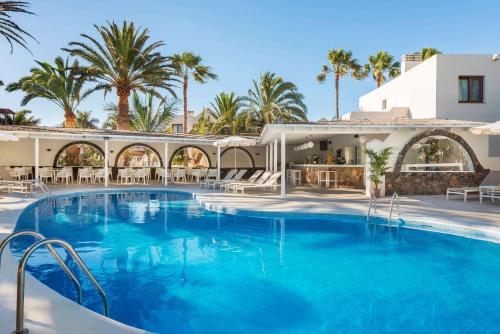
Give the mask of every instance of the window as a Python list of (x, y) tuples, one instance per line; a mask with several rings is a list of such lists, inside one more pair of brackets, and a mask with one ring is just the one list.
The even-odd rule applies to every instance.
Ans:
[(386, 110), (387, 108), (387, 99), (383, 99), (382, 102), (382, 110)]
[(119, 153), (116, 166), (119, 167), (161, 167), (160, 159), (155, 151), (150, 148), (146, 146), (140, 145), (132, 145)]
[(484, 81), (484, 76), (459, 76), (459, 103), (482, 103), (484, 94), (483, 95)]
[(403, 160), (401, 171), (404, 172), (473, 172), (474, 168), (472, 160), (464, 147), (454, 140), (444, 136), (429, 136), (415, 143), (406, 154)]
[(172, 124), (172, 129), (174, 133), (182, 133), (183, 131), (183, 125), (181, 124)]

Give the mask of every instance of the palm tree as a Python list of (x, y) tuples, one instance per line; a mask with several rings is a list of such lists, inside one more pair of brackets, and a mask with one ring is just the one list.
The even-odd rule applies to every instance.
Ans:
[(32, 100), (36, 98), (41, 98), (46, 99), (54, 103), (64, 110), (65, 124), (66, 127), (76, 127), (75, 111), (81, 101), (85, 99), (94, 89), (91, 89), (82, 91), (86, 78), (78, 71), (79, 64), (76, 59), (70, 66), (68, 58), (65, 62), (62, 57), (55, 58), (55, 67), (46, 62), (35, 61), (39, 66), (31, 69), (29, 75), (22, 78), (17, 82), (9, 84), (5, 89), (9, 92), (20, 90), (26, 93), (21, 102), (22, 107), (26, 105)]
[[(156, 108), (154, 105), (154, 99), (156, 95), (153, 91), (146, 95), (145, 100), (141, 100), (138, 94), (134, 91), (132, 99), (132, 103), (129, 118), (129, 127), (135, 131), (154, 132), (162, 132), (166, 131), (166, 126), (174, 116), (176, 111), (177, 100), (174, 99), (162, 98)], [(103, 127), (108, 128), (116, 129), (116, 124), (118, 107), (113, 104), (107, 104), (106, 109), (109, 113)]]
[(435, 48), (428, 48), (424, 47), (420, 52), (421, 58), (422, 56), (422, 61), (426, 60), (437, 54), (441, 54), (442, 52)]
[(193, 126), (191, 133), (195, 134), (204, 135), (211, 134), (211, 133), (213, 126), (212, 117), (210, 109), (206, 109), (204, 108), (202, 112), (198, 115), (196, 123)]
[(330, 49), (327, 55), (327, 58), (330, 64), (328, 65), (323, 65), (320, 73), (317, 77), (318, 82), (323, 83), (331, 72), (334, 77), (335, 81), (336, 103), (336, 118), (340, 118), (339, 105), (339, 83), (341, 78), (348, 75), (357, 80), (360, 80), (364, 75), (361, 70), (361, 67), (356, 59), (353, 58), (352, 51), (346, 51), (343, 49)]
[(13, 120), (13, 124), (17, 125), (36, 126), (40, 124), (41, 120), (32, 115), (31, 116), (32, 111), (27, 109), (25, 109), (18, 111), (14, 116)]
[(394, 57), (385, 51), (378, 51), (376, 55), (369, 56), (369, 64), (365, 65), (364, 71), (371, 72), (376, 82), (377, 88), (387, 81), (387, 77), (390, 79), (397, 77), (400, 73), (400, 63), (394, 60)]
[(222, 92), (215, 97), (214, 103), (211, 103), (210, 114), (215, 119), (210, 132), (217, 135), (221, 134), (230, 135), (236, 135), (240, 130), (240, 110), (242, 107), (242, 97), (236, 96), (234, 92), (228, 93)]
[(79, 128), (87, 128), (94, 129), (98, 128), (99, 121), (100, 120), (92, 116), (92, 112), (90, 111), (77, 111), (76, 114), (76, 127)]
[(251, 124), (253, 128), (248, 130), (258, 130), (271, 123), (290, 123), (307, 121), (307, 108), (303, 102), (304, 96), (298, 92), (296, 85), (291, 82), (286, 81), (274, 73), (266, 72), (260, 76), (260, 83), (253, 79), (253, 89), (248, 90), (248, 96), (243, 98), (246, 108), (245, 112), (241, 116), (247, 125)]
[(116, 88), (118, 100), (117, 128), (123, 130), (129, 129), (129, 110), (128, 97), (132, 91), (148, 92), (155, 88), (165, 89), (175, 96), (172, 87), (172, 78), (173, 70), (172, 65), (168, 58), (161, 55), (158, 50), (164, 43), (159, 41), (146, 45), (150, 37), (148, 29), (137, 29), (134, 24), (124, 21), (121, 29), (114, 21), (106, 26), (100, 26), (94, 25), (102, 41), (85, 34), (80, 35), (89, 43), (79, 42), (68, 43), (71, 48), (62, 49), (73, 55), (85, 60), (90, 65), (83, 69), (93, 80), (99, 83), (95, 90), (104, 90), (105, 95)]
[(217, 75), (211, 72), (211, 68), (201, 64), (202, 59), (199, 55), (195, 55), (190, 52), (184, 52), (181, 54), (174, 54), (171, 58), (175, 70), (175, 74), (181, 79), (183, 86), (183, 108), (184, 122), (183, 129), (184, 133), (187, 133), (187, 118), (188, 116), (187, 99), (188, 81), (191, 76), (195, 81), (203, 84), (209, 79), (217, 79)]
[(16, 23), (12, 19), (12, 13), (16, 13), (29, 14), (33, 15), (35, 14), (28, 10), (29, 6), (29, 2), (23, 1), (0, 1), (0, 35), (4, 37), (10, 45), (11, 53), (13, 52), (13, 44), (15, 43), (21, 46), (25, 49), (29, 51), (25, 37), (29, 37), (37, 41), (33, 36), (23, 29)]

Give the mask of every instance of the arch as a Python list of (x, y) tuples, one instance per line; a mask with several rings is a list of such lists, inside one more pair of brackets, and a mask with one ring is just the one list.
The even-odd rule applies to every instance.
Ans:
[(185, 145), (176, 149), (173, 153), (169, 159), (168, 167), (171, 168), (173, 159), (179, 151), (189, 148), (194, 148), (200, 151), (204, 155), (208, 162), (208, 167), (212, 169), (212, 165), (211, 160), (209, 155), (205, 150), (198, 146), (194, 145)]
[(228, 147), (222, 151), (221, 154), (221, 160), (222, 162), (222, 158), (226, 152), (227, 152), (234, 149), (243, 151), (250, 159), (251, 163), (251, 166), (242, 166), (244, 167), (248, 167), (255, 168), (255, 162), (253, 157), (247, 149), (240, 147)]
[[(116, 156), (115, 161), (115, 167), (118, 167), (118, 163), (121, 156), (125, 151), (129, 149), (137, 146), (141, 146), (146, 148), (152, 151), (156, 156), (160, 164), (160, 167), (163, 167), (163, 161), (161, 156), (157, 150), (151, 146), (147, 144), (141, 143), (133, 143), (124, 147), (120, 150)], [(155, 167), (153, 166), (148, 166), (151, 167)]]
[(431, 130), (425, 131), (417, 135), (410, 139), (400, 152), (396, 161), (394, 168), (394, 173), (400, 173), (403, 163), (405, 157), (414, 144), (427, 137), (436, 136), (441, 136), (446, 137), (458, 143), (468, 154), (472, 162), (474, 171), (477, 172), (482, 172), (484, 169), (478, 159), (476, 155), (470, 146), (462, 137), (447, 130), (441, 129)]
[(102, 166), (104, 166), (104, 152), (102, 148), (95, 144), (87, 141), (75, 141), (67, 144), (66, 144), (60, 148), (55, 157), (53, 163), (53, 167), (58, 167), (58, 163), (59, 159), (64, 152), (70, 147), (76, 145), (86, 145), (91, 147), (98, 151), (100, 153), (102, 160)]

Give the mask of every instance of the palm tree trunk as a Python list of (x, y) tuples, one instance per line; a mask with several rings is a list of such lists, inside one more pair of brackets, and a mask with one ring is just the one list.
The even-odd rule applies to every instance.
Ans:
[(377, 88), (379, 88), (381, 86), (382, 82), (382, 80), (380, 76), (377, 76), (376, 85), (377, 83)]
[[(188, 81), (188, 77), (184, 75), (183, 82), (183, 114), (184, 118), (183, 125), (183, 131), (184, 133), (188, 133), (187, 129), (188, 121), (187, 97)], [(188, 149), (186, 148), (183, 153), (184, 153), (183, 158), (184, 166), (187, 167), (189, 162)]]
[(188, 122), (188, 118), (187, 99), (188, 79), (187, 76), (184, 76), (183, 81), (183, 113), (184, 117), (183, 132), (186, 133), (188, 132), (187, 128)]
[(335, 75), (335, 80), (336, 98), (336, 119), (339, 119), (339, 81), (340, 79), (338, 74)]
[(65, 111), (65, 116), (64, 114), (65, 120), (65, 127), (68, 128), (75, 128), (76, 126), (76, 117), (74, 113), (71, 109)]
[(118, 94), (119, 100), (118, 104), (117, 125), (117, 129), (120, 130), (128, 130), (129, 128), (129, 110), (128, 97), (130, 94), (130, 92), (124, 92)]

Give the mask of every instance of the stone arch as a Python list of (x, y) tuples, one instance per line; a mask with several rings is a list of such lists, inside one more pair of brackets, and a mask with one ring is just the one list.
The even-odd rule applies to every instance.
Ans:
[(53, 167), (58, 167), (58, 161), (62, 153), (64, 152), (70, 147), (74, 145), (86, 145), (96, 149), (101, 155), (104, 162), (104, 152), (102, 148), (95, 144), (91, 142), (87, 141), (75, 141), (64, 145), (59, 150), (55, 156), (53, 163)]
[(120, 157), (126, 150), (135, 146), (142, 146), (147, 148), (151, 150), (157, 157), (160, 164), (160, 167), (163, 167), (163, 161), (161, 156), (157, 150), (151, 146), (147, 144), (141, 143), (133, 143), (124, 147), (120, 150), (116, 156), (114, 166), (117, 167), (118, 167), (118, 162)]
[(176, 149), (173, 153), (169, 159), (168, 167), (171, 168), (172, 165), (172, 161), (175, 156), (179, 151), (189, 148), (193, 148), (197, 149), (202, 152), (202, 153), (206, 158), (208, 162), (209, 168), (212, 168), (212, 163), (209, 155), (205, 150), (198, 146), (194, 145), (185, 145)]
[(243, 167), (248, 167), (255, 168), (255, 162), (253, 157), (248, 150), (242, 147), (228, 147), (222, 151), (221, 154), (221, 162), (222, 160), (222, 156), (223, 158), (224, 154), (234, 149), (243, 151), (249, 158), (251, 162), (251, 166), (245, 166)]
[(447, 130), (441, 129), (435, 129), (431, 130), (425, 131), (411, 138), (399, 153), (399, 154), (394, 167), (394, 173), (398, 173), (401, 172), (401, 168), (405, 157), (412, 146), (421, 140), (427, 137), (434, 136), (443, 136), (453, 140), (463, 147), (468, 154), (472, 161), (473, 166), (475, 172), (482, 172), (484, 169), (473, 150), (470, 146), (462, 137)]

